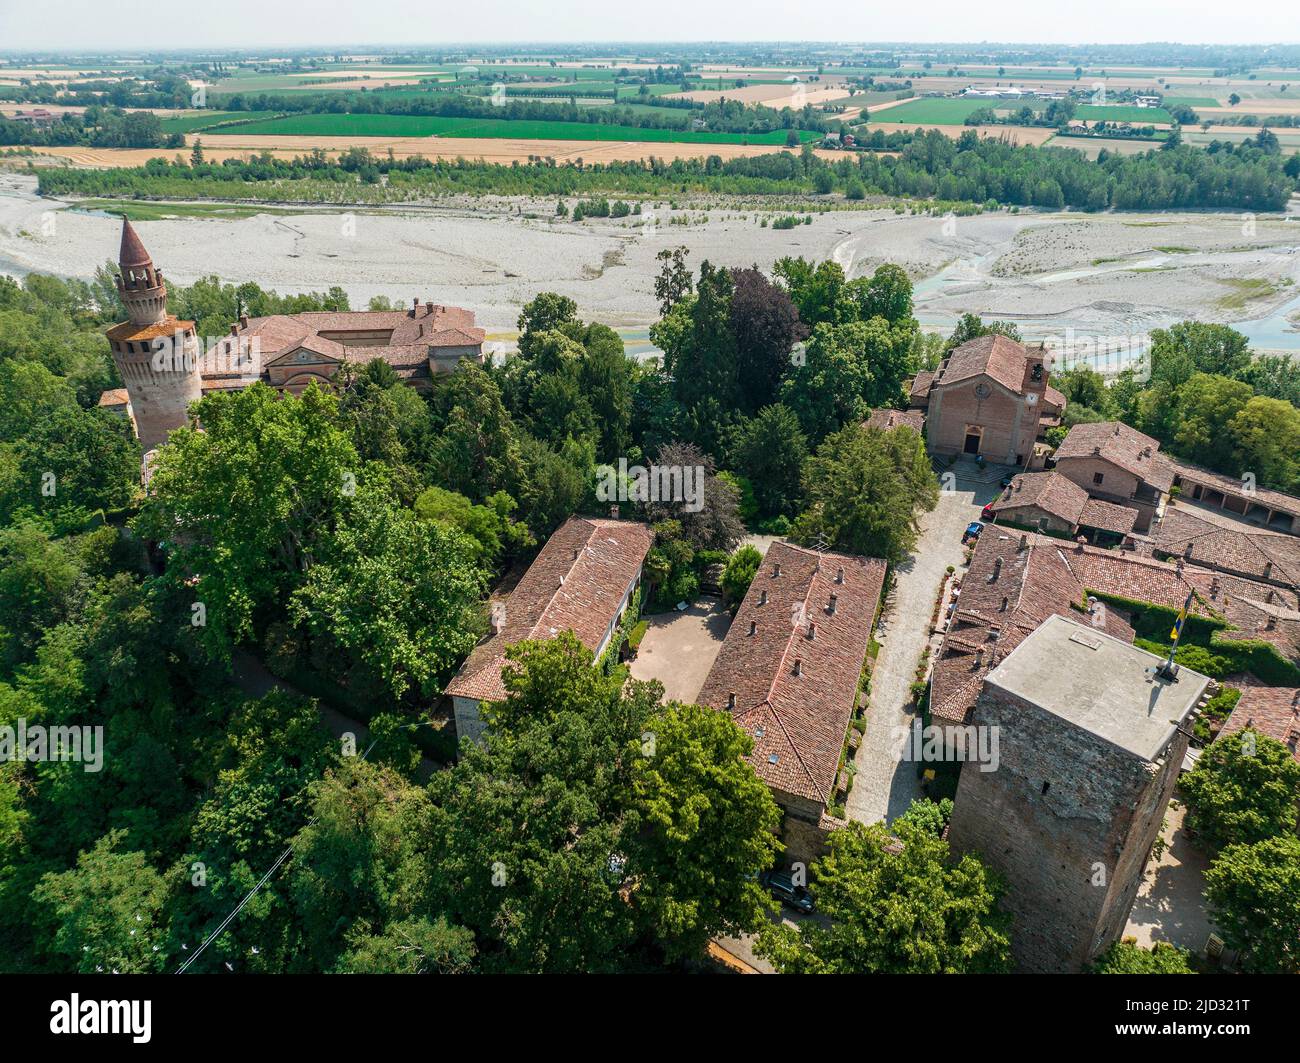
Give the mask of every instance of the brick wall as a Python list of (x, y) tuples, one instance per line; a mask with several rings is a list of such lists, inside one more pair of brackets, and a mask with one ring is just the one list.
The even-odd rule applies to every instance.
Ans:
[(1176, 778), (1186, 739), (1176, 735), (1165, 762), (1149, 763), (1002, 691), (984, 689), (972, 714), (973, 723), (1000, 728), (1000, 763), (997, 771), (962, 770), (949, 835), (954, 852), (976, 852), (1007, 881), (1003, 906), (1013, 916), (1012, 953), (1019, 968), (1034, 972), (1074, 972), (1121, 935)]
[[(984, 376), (932, 389), (927, 414), (927, 443), (932, 454), (963, 454), (968, 427), (979, 427), (982, 431), (979, 453), (987, 460), (1001, 464), (1022, 464), (1031, 456), (1038, 429), (1037, 406), (1028, 406), (1022, 397), (1013, 395)], [(982, 385), (990, 390), (982, 399), (976, 389)]]

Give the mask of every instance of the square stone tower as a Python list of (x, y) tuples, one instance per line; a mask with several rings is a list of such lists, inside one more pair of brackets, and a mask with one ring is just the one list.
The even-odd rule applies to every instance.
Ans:
[(961, 772), (948, 838), (955, 852), (975, 851), (1004, 877), (1008, 888), (1002, 905), (1013, 915), (1012, 952), (1019, 968), (1030, 972), (1076, 972), (1120, 937), (1133, 905), (1150, 850), (1158, 835), (1187, 748), (1190, 725), (1211, 681), (1183, 667), (1173, 682), (1154, 674), (1162, 659), (1064, 616), (1051, 616), (987, 675), (970, 722), (996, 730), (998, 757), (995, 770), (985, 772), (969, 764)]

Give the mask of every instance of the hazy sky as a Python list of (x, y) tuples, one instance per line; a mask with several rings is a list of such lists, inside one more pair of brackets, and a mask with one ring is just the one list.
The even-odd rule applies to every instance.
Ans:
[(641, 4), (603, 0), (474, 0), (456, 3), (409, 0), (203, 0), (174, 3), (143, 0), (0, 0), (0, 49), (91, 49), (98, 50), (277, 45), (444, 43), (512, 41), (679, 41), (724, 40), (1111, 42), (1176, 41), (1190, 43), (1294, 42), (1300, 39), (1300, 15), (1295, 0), (1246, 0), (1230, 5), (1184, 0), (1099, 0), (1065, 4), (1057, 0), (928, 0), (924, 3), (870, 3), (862, 0), (650, 0)]

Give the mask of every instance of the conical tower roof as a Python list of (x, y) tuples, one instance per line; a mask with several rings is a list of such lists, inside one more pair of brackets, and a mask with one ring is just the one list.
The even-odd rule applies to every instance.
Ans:
[(124, 218), (123, 223), (119, 260), (119, 264), (122, 268), (146, 266), (151, 265), (151, 259), (138, 235), (129, 221)]

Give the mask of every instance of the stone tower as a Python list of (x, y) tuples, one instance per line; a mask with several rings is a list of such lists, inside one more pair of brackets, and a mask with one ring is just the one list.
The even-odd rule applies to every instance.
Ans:
[(189, 422), (189, 406), (201, 397), (201, 374), (198, 342), (193, 321), (182, 321), (166, 312), (167, 289), (161, 271), (157, 270), (130, 222), (124, 219), (119, 260), (118, 292), (128, 312), (130, 319), (107, 330), (115, 364), (128, 392), (139, 438), (146, 453), (165, 442), (169, 432)]
[(987, 675), (970, 722), (998, 737), (992, 770), (972, 763), (962, 767), (948, 834), (954, 852), (974, 852), (1003, 876), (1007, 889), (1001, 905), (1012, 914), (1011, 952), (1020, 970), (1044, 973), (1077, 972), (1121, 936), (1133, 907), (1150, 851), (1159, 833), (1188, 744), (1188, 732), (1211, 681), (1184, 667), (1172, 683), (1153, 674), (1161, 659), (1098, 630), (1058, 615), (1047, 619)]

